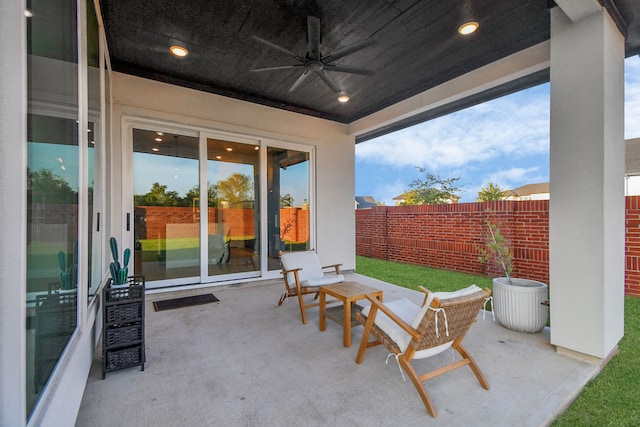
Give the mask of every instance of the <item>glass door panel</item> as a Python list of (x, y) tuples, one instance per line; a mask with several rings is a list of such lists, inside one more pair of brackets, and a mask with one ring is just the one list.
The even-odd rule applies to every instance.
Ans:
[(260, 271), (259, 179), (260, 146), (254, 144), (241, 143), (212, 138), (206, 138), (207, 160), (207, 181), (208, 205), (207, 246), (206, 257), (208, 266), (207, 273), (209, 277), (234, 274), (246, 277), (243, 273)]
[(100, 76), (100, 63), (101, 65), (98, 22), (93, 2), (87, 2), (87, 73), (89, 121), (88, 126), (88, 146), (87, 183), (88, 187), (87, 196), (88, 213), (87, 218), (88, 242), (87, 246), (88, 256), (88, 297), (89, 301), (93, 298), (101, 282), (102, 276), (102, 237), (100, 219), (102, 212), (102, 194), (101, 190), (102, 174), (101, 162), (102, 158), (101, 108), (102, 106)]
[(268, 198), (267, 202), (268, 252), (268, 270), (280, 270), (279, 256), (282, 252), (301, 251), (307, 250), (311, 248), (310, 219), (310, 177), (311, 169), (309, 152), (283, 148), (267, 147), (267, 188)]
[(200, 214), (198, 205), (199, 195), (198, 138), (190, 136), (138, 129), (133, 129), (133, 176), (134, 198), (134, 244), (133, 271), (137, 274), (145, 274), (147, 282), (184, 278), (192, 278), (191, 282), (200, 282)]
[[(77, 326), (78, 274), (87, 266), (78, 264), (79, 230), (79, 202), (81, 161), (78, 123), (80, 115), (78, 107), (78, 77), (77, 10), (75, 1), (32, 1), (29, 6), (34, 15), (27, 20), (27, 85), (28, 89), (27, 144), (27, 175), (16, 179), (27, 179), (26, 256), (26, 320), (14, 327), (26, 327), (26, 360), (22, 361), (26, 366), (26, 411), (28, 420)], [(19, 141), (2, 141), (4, 145)], [(16, 286), (4, 282), (1, 286)], [(16, 367), (22, 362), (15, 359)]]

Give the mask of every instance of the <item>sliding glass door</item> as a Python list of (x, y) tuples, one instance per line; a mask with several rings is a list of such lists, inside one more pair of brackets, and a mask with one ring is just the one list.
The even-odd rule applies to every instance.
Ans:
[(268, 237), (268, 270), (281, 270), (279, 258), (283, 252), (301, 251), (311, 248), (311, 182), (311, 171), (310, 152), (288, 148), (268, 147), (267, 152), (267, 175), (268, 211), (267, 217)]
[(145, 274), (147, 281), (151, 282), (181, 279), (192, 282), (198, 282), (200, 274), (200, 222), (198, 204), (199, 196), (198, 137), (174, 133), (142, 129), (133, 129), (133, 164), (134, 242), (133, 270), (135, 274)]
[(130, 127), (132, 143), (132, 174), (130, 178), (132, 192), (125, 196), (133, 198), (133, 242), (124, 242), (133, 245), (133, 271), (137, 274), (144, 274), (149, 288), (260, 278), (279, 277), (279, 257), (283, 251), (307, 250), (312, 247), (313, 206), (311, 157), (312, 151), (299, 146), (283, 146), (237, 135), (190, 130), (178, 131), (174, 128), (137, 122)]
[(260, 274), (260, 190), (259, 186), (260, 166), (260, 147), (257, 142), (238, 142), (220, 138), (206, 137), (206, 174), (207, 204), (202, 201), (201, 207), (207, 206), (207, 220), (206, 277), (211, 278), (222, 276), (230, 278), (253, 277)]

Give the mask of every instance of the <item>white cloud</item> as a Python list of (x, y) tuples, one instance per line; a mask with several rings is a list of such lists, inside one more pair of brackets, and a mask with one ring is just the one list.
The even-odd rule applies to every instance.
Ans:
[(547, 153), (549, 148), (549, 107), (548, 84), (542, 86), (485, 103), (357, 145), (356, 156), (361, 160), (374, 164), (391, 165), (397, 167), (420, 166), (434, 172), (455, 167), (461, 167), (473, 162), (488, 162), (505, 154), (520, 158), (532, 154)]
[[(549, 85), (546, 84), (513, 94), (369, 141), (356, 145), (356, 163), (361, 170), (370, 170), (375, 179), (367, 179), (356, 184), (365, 192), (390, 205), (395, 204), (391, 199), (409, 188), (409, 184), (418, 177), (415, 166), (419, 166), (444, 178), (459, 177), (458, 186), (463, 189), (461, 201), (474, 201), (478, 191), (490, 181), (498, 184), (502, 189), (512, 189), (528, 183), (548, 182), (549, 178)], [(640, 138), (640, 58), (635, 56), (625, 59), (625, 138)]]
[(399, 180), (395, 180), (376, 187), (374, 193), (372, 193), (376, 195), (376, 201), (383, 202), (387, 206), (395, 206), (395, 202), (393, 198), (403, 193), (408, 187), (406, 182)]
[(492, 173), (487, 176), (486, 181), (483, 186), (490, 182), (497, 183), (502, 189), (511, 189), (520, 185), (520, 183), (525, 182), (531, 183), (546, 182), (546, 177), (542, 177), (540, 176), (538, 167), (532, 167), (526, 168), (516, 167), (506, 170), (499, 170)]
[(640, 137), (640, 58), (633, 56), (625, 60), (625, 139)]

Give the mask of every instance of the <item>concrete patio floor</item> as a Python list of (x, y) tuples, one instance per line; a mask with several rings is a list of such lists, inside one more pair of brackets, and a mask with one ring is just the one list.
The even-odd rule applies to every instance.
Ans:
[[(491, 386), (489, 391), (483, 389), (468, 368), (462, 368), (426, 382), (426, 386), (438, 412), (437, 419), (429, 416), (411, 381), (404, 382), (394, 358), (385, 363), (388, 352), (382, 345), (369, 349), (361, 366), (354, 363), (362, 332), (361, 325), (352, 330), (353, 345), (346, 349), (342, 344), (342, 327), (329, 321), (325, 332), (319, 332), (317, 307), (308, 311), (308, 324), (302, 325), (296, 299), (290, 299), (279, 308), (276, 303), (284, 287), (279, 281), (146, 295), (146, 363), (144, 372), (134, 368), (108, 373), (105, 380), (101, 380), (101, 349), (97, 349), (75, 426), (324, 426), (328, 425), (355, 426), (437, 425), (450, 426), (542, 426), (550, 424), (578, 395), (586, 383), (601, 371), (599, 366), (558, 354), (550, 344), (548, 328), (538, 334), (526, 334), (509, 331), (493, 321), (489, 312), (483, 321), (481, 314), (465, 339), (465, 346), (483, 371)], [(159, 312), (154, 311), (152, 301), (212, 292), (221, 302)], [(385, 301), (406, 297), (419, 304), (423, 300), (420, 293), (355, 274), (347, 274), (347, 280), (354, 280), (383, 290)], [(447, 351), (437, 357), (413, 362), (420, 373), (437, 367), (438, 359), (451, 361), (452, 353)]]

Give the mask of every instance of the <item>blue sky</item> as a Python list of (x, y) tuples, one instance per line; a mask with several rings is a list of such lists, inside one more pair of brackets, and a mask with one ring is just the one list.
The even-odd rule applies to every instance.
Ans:
[[(371, 196), (388, 206), (396, 205), (392, 198), (403, 193), (416, 178), (425, 176), (418, 173), (418, 166), (443, 178), (460, 178), (455, 185), (462, 189), (460, 202), (475, 202), (478, 191), (489, 182), (497, 183), (503, 189), (512, 189), (527, 184), (549, 181), (549, 83), (517, 93), (513, 94), (356, 145), (356, 168), (355, 187), (357, 196)], [(640, 58), (635, 56), (625, 60), (625, 138), (640, 138)]]

